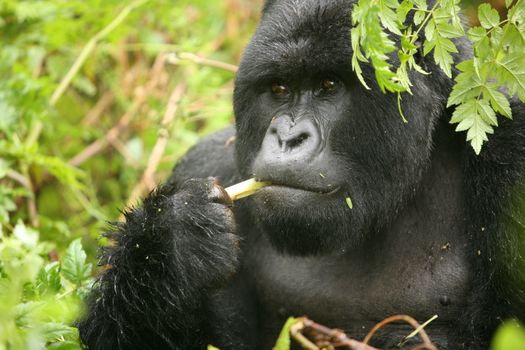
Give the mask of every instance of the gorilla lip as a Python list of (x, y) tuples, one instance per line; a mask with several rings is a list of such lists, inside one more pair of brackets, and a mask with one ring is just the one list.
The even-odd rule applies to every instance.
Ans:
[(267, 181), (268, 185), (264, 187), (278, 187), (285, 188), (307, 192), (323, 195), (332, 195), (339, 191), (341, 187), (342, 186), (336, 186), (333, 188), (323, 188), (325, 189), (317, 188), (312, 188), (295, 185), (270, 181), (272, 182), (268, 182)]

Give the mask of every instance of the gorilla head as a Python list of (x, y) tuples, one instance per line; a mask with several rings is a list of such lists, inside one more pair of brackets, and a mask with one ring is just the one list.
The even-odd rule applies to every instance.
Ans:
[[(267, 2), (261, 22), (243, 57), (237, 77), (234, 98), (237, 131), (236, 154), (239, 168), (243, 176), (252, 176), (273, 183), (251, 198), (250, 211), (277, 250), (294, 254), (312, 254), (350, 249), (362, 243), (367, 233), (381, 228), (417, 185), (423, 171), (427, 168), (432, 145), (432, 131), (437, 118), (443, 113), (445, 94), (444, 81), (436, 68), (431, 79), (420, 75), (412, 77), (414, 95), (403, 94), (402, 108), (409, 123), (403, 123), (397, 108), (396, 95), (382, 93), (374, 82), (373, 69), (363, 66), (364, 75), (372, 89), (367, 91), (358, 81), (351, 67), (352, 48), (350, 38), (352, 0), (284, 0), (276, 2)], [(348, 196), (353, 202), (352, 210), (345, 202)], [(435, 69), (430, 62), (425, 67)]]

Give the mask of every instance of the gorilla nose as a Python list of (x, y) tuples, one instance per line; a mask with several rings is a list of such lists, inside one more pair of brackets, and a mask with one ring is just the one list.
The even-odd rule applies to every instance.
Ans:
[(310, 159), (318, 153), (321, 140), (320, 134), (318, 128), (311, 119), (307, 119), (295, 121), (289, 116), (285, 115), (274, 119), (270, 125), (263, 141), (262, 150), (265, 157), (273, 158), (274, 161), (278, 159), (285, 161), (306, 161)]

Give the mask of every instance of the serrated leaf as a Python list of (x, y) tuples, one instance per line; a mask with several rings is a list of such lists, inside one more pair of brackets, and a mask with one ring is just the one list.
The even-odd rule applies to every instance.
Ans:
[(43, 267), (40, 271), (37, 277), (35, 284), (35, 288), (40, 295), (50, 292), (50, 293), (57, 292), (61, 289), (61, 285), (60, 266), (59, 262), (52, 262)]
[(24, 303), (20, 303), (15, 306), (15, 316), (16, 322), (18, 326), (27, 326), (32, 320), (32, 316), (37, 310), (45, 305), (45, 302), (39, 301), (29, 301)]
[(481, 4), (478, 8), (478, 17), (481, 25), (486, 29), (490, 29), (499, 25), (500, 19), (499, 13), (494, 9), (492, 8), (490, 4), (484, 3), (485, 4)]
[(445, 73), (449, 77), (451, 77), (451, 70), (453, 62), (453, 58), (451, 53), (458, 53), (457, 49), (454, 43), (450, 39), (437, 37), (435, 41), (434, 52), (434, 59), (435, 61)]
[(456, 108), (450, 121), (451, 124), (458, 123), (455, 131), (467, 131), (466, 139), (471, 142), (471, 144), (476, 154), (480, 153), (483, 143), (488, 140), (487, 134), (492, 134), (494, 130), (492, 126), (497, 126), (497, 120), (494, 112), (486, 100), (478, 99), (471, 99), (460, 105)]
[(426, 12), (422, 11), (416, 11), (414, 15), (413, 21), (416, 26), (420, 25), (423, 21), (426, 15)]
[(480, 95), (483, 83), (480, 78), (475, 69), (473, 60), (466, 60), (456, 66), (460, 72), (455, 79), (455, 83), (447, 101), (447, 107), (460, 104)]
[(483, 91), (485, 98), (489, 100), (492, 107), (495, 111), (508, 118), (512, 120), (512, 113), (509, 102), (507, 98), (504, 94), (500, 92), (490, 85), (485, 85)]
[(512, 23), (523, 23), (525, 20), (525, 4), (523, 1), (519, 1), (515, 4), (509, 9), (508, 14), (509, 21)]
[(62, 272), (65, 278), (77, 286), (81, 286), (85, 282), (89, 280), (91, 276), (91, 272), (92, 268), (91, 264), (86, 264), (86, 254), (83, 249), (81, 243), (81, 239), (76, 239), (70, 244), (64, 257), (62, 261)]
[(468, 36), (470, 40), (474, 43), (475, 43), (481, 40), (487, 35), (487, 30), (482, 27), (473, 27), (468, 30)]
[(424, 31), (425, 35), (425, 38), (430, 41), (434, 40), (434, 33), (436, 28), (435, 25), (434, 21), (430, 21), (426, 26)]
[(525, 55), (522, 53), (513, 53), (504, 56), (502, 59), (496, 61), (498, 68), (497, 72), (499, 82), (507, 86), (511, 96), (517, 95), (523, 103), (525, 100)]
[(456, 26), (448, 23), (438, 23), (436, 28), (439, 33), (442, 37), (449, 38), (456, 38), (460, 37), (464, 35), (464, 31), (463, 30), (460, 26)]
[(427, 5), (427, 1), (425, 0), (413, 0), (413, 2), (418, 9), (426, 10), (428, 6)]
[(484, 121), (489, 125), (497, 126), (498, 124), (497, 117), (496, 119), (496, 114), (489, 104), (489, 102), (485, 100), (481, 99), (477, 101), (477, 109), (478, 113), (482, 119)]
[[(384, 0), (379, 0), (379, 10), (378, 14), (381, 21), (382, 25), (386, 28), (391, 32), (397, 35), (401, 35), (400, 29), (401, 25), (398, 21), (396, 13), (388, 6)], [(396, 8), (400, 5), (397, 4)]]
[(396, 13), (398, 22), (400, 23), (404, 23), (409, 12), (413, 9), (413, 5), (411, 1), (409, 0), (403, 0), (401, 4), (397, 10)]

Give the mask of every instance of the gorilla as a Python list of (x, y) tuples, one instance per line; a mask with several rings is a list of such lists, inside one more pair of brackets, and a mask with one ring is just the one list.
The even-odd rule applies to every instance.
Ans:
[[(439, 349), (488, 349), (493, 332), (502, 320), (513, 317), (525, 321), (525, 211), (523, 171), (525, 164), (525, 105), (512, 101), (514, 121), (503, 119), (478, 157), (449, 123), (453, 110), (445, 105), (453, 83), (435, 64), (432, 57), (419, 55), (418, 60), (431, 74), (413, 74), (413, 95), (405, 95), (401, 104), (409, 123), (402, 123), (394, 94), (383, 94), (375, 83), (372, 66), (361, 67), (371, 90), (364, 89), (351, 67), (350, 16), (353, 0), (267, 0), (259, 26), (243, 56), (235, 82), (234, 99), (235, 127), (216, 132), (192, 148), (178, 163), (169, 179), (146, 198), (141, 206), (127, 210), (124, 220), (108, 233), (114, 243), (103, 251), (100, 265), (105, 265), (90, 299), (87, 315), (79, 322), (81, 340), (91, 349), (203, 349), (208, 343), (224, 349), (271, 349), (287, 316), (305, 315), (328, 326), (340, 328), (358, 340), (377, 322), (392, 314), (408, 314), (423, 322), (436, 313), (439, 317), (426, 330)], [(254, 195), (233, 203), (222, 187), (253, 177), (272, 183)], [(372, 346), (386, 348), (412, 331), (408, 326), (394, 325), (374, 337)], [(468, 45), (459, 39), (457, 60), (468, 56)]]

